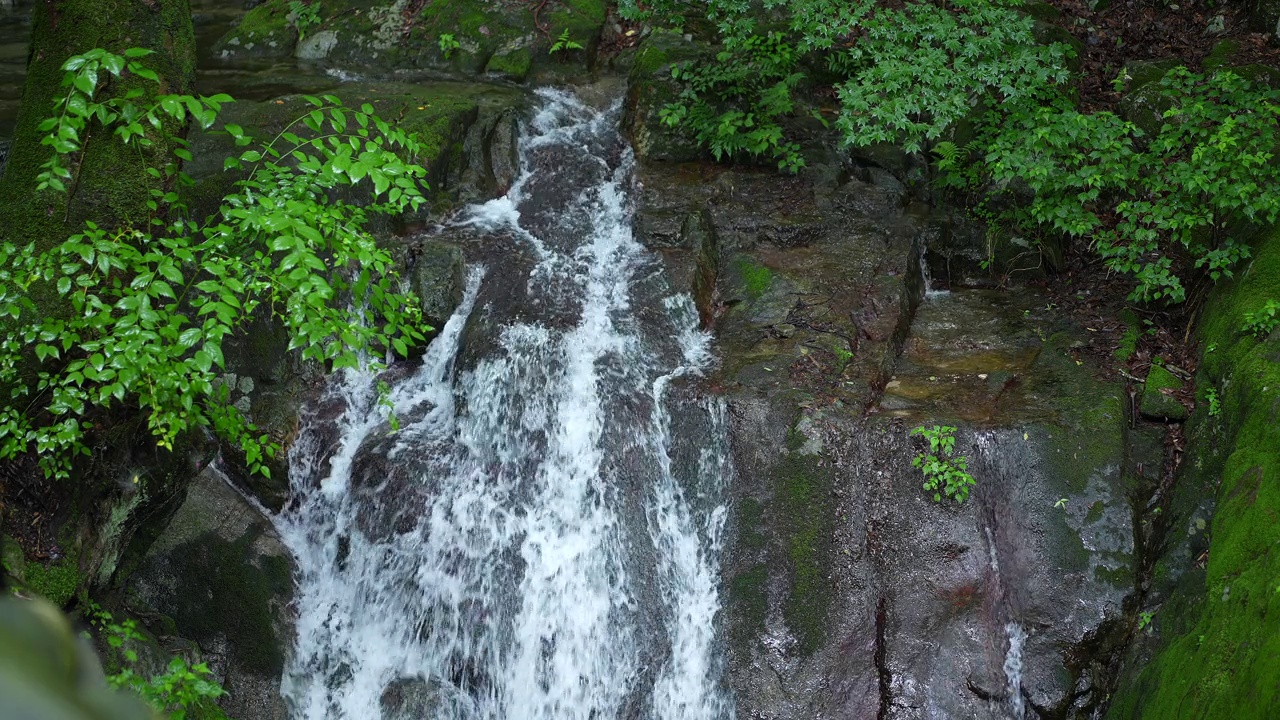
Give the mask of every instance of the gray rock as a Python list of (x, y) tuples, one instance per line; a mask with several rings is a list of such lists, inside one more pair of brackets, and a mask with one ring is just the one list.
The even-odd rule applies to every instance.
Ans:
[(169, 524), (152, 545), (128, 583), (133, 611), (141, 618), (166, 617), (173, 623), (152, 621), (148, 629), (160, 636), (172, 635), (196, 641), (229, 695), (220, 704), (230, 716), (243, 720), (279, 720), (288, 716), (280, 692), (280, 680), (295, 621), (290, 608), (293, 590), (291, 557), (268, 520), (218, 473), (211, 470), (201, 474), (191, 483), (187, 496)]
[(461, 301), (465, 283), (465, 261), (461, 249), (456, 245), (436, 240), (425, 240), (416, 247), (409, 273), (410, 286), (420, 299), (423, 316), (434, 327), (439, 328), (446, 322)]
[(338, 39), (336, 32), (329, 30), (323, 30), (308, 36), (298, 43), (295, 53), (298, 59), (303, 60), (315, 61), (322, 60), (329, 55), (337, 45)]
[(1250, 0), (1246, 7), (1246, 18), (1249, 28), (1255, 32), (1271, 34), (1274, 43), (1280, 36), (1280, 0)]

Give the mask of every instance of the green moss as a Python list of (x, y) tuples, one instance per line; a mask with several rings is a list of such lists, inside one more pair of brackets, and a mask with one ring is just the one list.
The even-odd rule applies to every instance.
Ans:
[(733, 633), (739, 642), (747, 644), (764, 632), (767, 615), (767, 587), (768, 573), (765, 565), (761, 564), (737, 575), (732, 579), (730, 593), (732, 606), (737, 609), (736, 624)]
[(783, 458), (775, 469), (774, 475), (785, 524), (784, 534), (785, 550), (790, 572), (791, 588), (783, 608), (783, 616), (799, 641), (801, 650), (806, 653), (814, 652), (826, 638), (826, 619), (831, 604), (832, 592), (827, 576), (831, 561), (832, 510), (828, 502), (833, 480), (830, 470), (822, 466), (820, 457), (792, 452)]
[(220, 636), (227, 636), (239, 665), (249, 671), (264, 674), (278, 674), (283, 666), (283, 639), (276, 634), (273, 599), (290, 589), (291, 581), (286, 560), (280, 557), (262, 556), (253, 561), (252, 545), (260, 530), (250, 530), (234, 542), (227, 542), (211, 532), (174, 549), (169, 555), (179, 564), (175, 569), (175, 588), (172, 617), (182, 636), (202, 642), (212, 642)]
[(1120, 318), (1125, 324), (1125, 330), (1114, 353), (1115, 358), (1121, 362), (1127, 362), (1137, 350), (1137, 345), (1140, 338), (1140, 331), (1138, 319), (1132, 311), (1126, 309), (1121, 313)]
[(59, 607), (65, 607), (74, 596), (81, 582), (81, 577), (74, 561), (70, 558), (65, 558), (53, 565), (45, 566), (38, 563), (28, 563), (25, 569), (25, 582), (28, 589), (44, 597)]
[(558, 37), (561, 31), (568, 31), (569, 37), (589, 49), (596, 44), (605, 20), (606, 9), (605, 3), (598, 0), (561, 0), (562, 9), (553, 11), (548, 18), (551, 34)]
[(517, 81), (522, 81), (527, 75), (532, 65), (532, 57), (528, 48), (519, 48), (508, 52), (499, 52), (492, 56), (486, 66), (485, 71), (489, 74), (508, 77)]
[(1236, 54), (1240, 49), (1240, 44), (1238, 41), (1229, 39), (1220, 41), (1215, 45), (1209, 54), (1204, 57), (1202, 64), (1205, 70), (1215, 70), (1228, 64), (1232, 56)]
[(668, 53), (662, 48), (650, 46), (645, 46), (640, 49), (635, 59), (632, 69), (633, 77), (645, 78), (655, 76), (670, 64)]
[(20, 582), (24, 581), (26, 564), (24, 552), (16, 539), (7, 535), (0, 539), (0, 564), (3, 572)]
[(738, 261), (737, 266), (747, 297), (753, 300), (763, 296), (768, 290), (772, 282), (772, 270), (747, 258), (743, 258)]
[[(1196, 447), (1206, 457), (1187, 457), (1183, 467), (1222, 465), (1216, 508), (1210, 527), (1210, 548), (1203, 583), (1184, 589), (1171, 600), (1183, 608), (1179, 631), (1169, 632), (1164, 646), (1112, 706), (1111, 718), (1211, 718), (1260, 719), (1280, 716), (1280, 356), (1280, 336), (1261, 342), (1238, 330), (1244, 312), (1273, 296), (1280, 284), (1280, 230), (1273, 230), (1254, 247), (1254, 261), (1230, 283), (1216, 289), (1205, 309), (1199, 332), (1202, 344), (1215, 350), (1203, 354), (1201, 368), (1210, 382), (1222, 388), (1222, 436)], [(1211, 453), (1220, 451), (1226, 456), (1222, 463)]]
[(228, 38), (237, 38), (241, 44), (252, 43), (262, 43), (271, 40), (295, 42), (297, 38), (296, 30), (289, 21), (290, 10), (288, 0), (267, 0), (248, 11), (228, 36)]
[(1176, 399), (1162, 391), (1166, 390), (1177, 390), (1182, 388), (1183, 382), (1161, 365), (1152, 365), (1145, 380), (1141, 404), (1141, 412), (1149, 417), (1179, 420), (1185, 419), (1187, 415), (1186, 408)]
[[(39, 128), (62, 89), (62, 64), (72, 55), (101, 47), (118, 53), (132, 46), (157, 50), (144, 61), (162, 77), (161, 92), (185, 93), (193, 83), (195, 58), (190, 9), (186, 2), (166, 2), (153, 9), (146, 3), (109, 3), (98, 0), (64, 0), (57, 3), (37, 3), (33, 17), (32, 46), (39, 49), (29, 63), (7, 167), (0, 181), (0, 238), (21, 247), (33, 241), (38, 251), (46, 250), (80, 229), (87, 218), (102, 226), (145, 225), (149, 214), (145, 204), (154, 185), (144, 172), (152, 157), (134, 148), (127, 150), (112, 137), (89, 138), (70, 193), (35, 192), (37, 174), (49, 157), (49, 147), (39, 143), (44, 135)], [(46, 317), (65, 311), (51, 288), (38, 284), (31, 295)], [(157, 86), (135, 77), (111, 82), (108, 92), (121, 94), (136, 88), (154, 96)], [(161, 148), (166, 157), (170, 148)]]

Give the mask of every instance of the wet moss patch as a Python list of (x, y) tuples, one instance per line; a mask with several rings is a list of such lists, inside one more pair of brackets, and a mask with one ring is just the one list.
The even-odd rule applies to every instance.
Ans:
[(81, 576), (74, 562), (70, 557), (47, 566), (36, 563), (27, 563), (25, 569), (25, 582), (27, 589), (42, 596), (58, 607), (65, 607), (75, 595), (81, 581)]
[(736, 575), (731, 582), (730, 599), (732, 606), (737, 609), (737, 616), (733, 634), (738, 643), (747, 645), (764, 632), (768, 609), (767, 596), (768, 573), (765, 565), (760, 564)]
[(758, 299), (768, 291), (772, 283), (773, 274), (770, 269), (748, 258), (740, 258), (736, 265), (745, 292), (748, 298), (752, 300)]
[(833, 590), (827, 578), (831, 560), (832, 510), (828, 501), (833, 479), (830, 469), (823, 466), (820, 456), (803, 454), (793, 451), (780, 462), (774, 473), (785, 528), (783, 534), (786, 559), (790, 572), (790, 591), (783, 607), (783, 616), (799, 642), (800, 650), (807, 655), (820, 647), (826, 638), (826, 620), (831, 604)]

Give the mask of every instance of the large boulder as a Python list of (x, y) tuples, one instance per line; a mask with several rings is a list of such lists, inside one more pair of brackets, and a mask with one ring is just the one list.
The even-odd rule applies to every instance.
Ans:
[[(834, 163), (813, 166), (798, 180), (782, 181), (773, 173), (733, 171), (699, 165), (641, 164), (637, 237), (662, 254), (674, 283), (697, 294), (724, 360), (714, 384), (726, 393), (737, 478), (732, 495), (734, 542), (724, 562), (729, 673), (740, 715), (760, 718), (927, 717), (1005, 718), (1021, 709), (1055, 716), (1088, 717), (1114, 687), (1114, 663), (1127, 638), (1141, 559), (1132, 497), (1147, 498), (1162, 465), (1163, 448), (1144, 431), (1129, 432), (1123, 385), (1095, 378), (1096, 369), (1076, 360), (1089, 335), (1061, 320), (1033, 292), (928, 291), (920, 255), (949, 217), (905, 201), (903, 187)], [(921, 450), (908, 428), (931, 423), (957, 425), (957, 444), (978, 484), (967, 503), (934, 502), (912, 460)]]
[(137, 561), (127, 585), (131, 613), (146, 620), (147, 629), (158, 637), (179, 637), (194, 641), (228, 694), (220, 703), (226, 712), (239, 720), (284, 719), (286, 714), (280, 686), (285, 659), (294, 630), (291, 604), (293, 593), (293, 560), (267, 517), (233, 488), (219, 472), (208, 470), (194, 479), (172, 520)]

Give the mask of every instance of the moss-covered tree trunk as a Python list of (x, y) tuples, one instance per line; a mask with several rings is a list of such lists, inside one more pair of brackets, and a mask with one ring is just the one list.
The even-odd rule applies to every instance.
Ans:
[(105, 94), (121, 94), (136, 86), (147, 92), (188, 92), (193, 85), (195, 58), (194, 37), (189, 0), (42, 0), (35, 8), (28, 72), (6, 171), (0, 182), (0, 237), (21, 246), (34, 240), (41, 251), (65, 239), (90, 219), (106, 227), (147, 222), (146, 202), (155, 181), (144, 172), (149, 162), (136, 148), (125, 147), (105, 132), (90, 130), (84, 151), (66, 194), (51, 191), (35, 192), (37, 174), (52, 150), (41, 143), (40, 122), (50, 115), (55, 100), (64, 94), (62, 66), (69, 57), (99, 47), (118, 53), (135, 46), (155, 51), (143, 61), (160, 75), (161, 86), (134, 77), (101, 88)]

